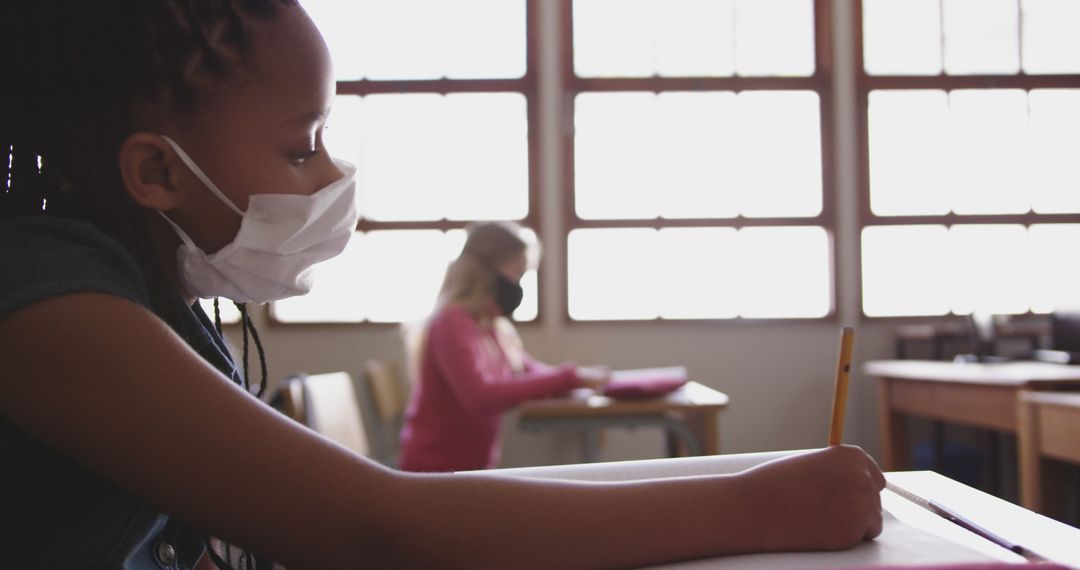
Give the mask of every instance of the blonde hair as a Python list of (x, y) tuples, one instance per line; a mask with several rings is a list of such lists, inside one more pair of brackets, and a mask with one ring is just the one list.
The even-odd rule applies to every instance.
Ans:
[[(539, 244), (516, 223), (503, 221), (487, 221), (470, 224), (466, 228), (467, 238), (462, 251), (457, 258), (448, 265), (435, 305), (428, 320), (449, 304), (459, 304), (479, 323), (492, 325), (513, 367), (520, 370), (521, 366), (520, 355), (521, 341), (509, 320), (502, 317), (491, 318), (485, 310), (495, 293), (495, 277), (500, 266), (520, 255), (525, 255), (527, 267), (535, 267), (539, 256)], [(428, 322), (414, 324), (404, 328), (408, 360), (409, 376), (415, 380), (418, 376), (427, 336)]]
[(433, 314), (452, 303), (461, 305), (478, 320), (486, 319), (483, 309), (494, 294), (495, 276), (500, 266), (520, 255), (525, 255), (527, 260), (539, 248), (534, 240), (529, 240), (520, 226), (512, 222), (490, 221), (471, 224), (466, 227), (467, 238), (461, 254), (448, 266), (435, 306)]

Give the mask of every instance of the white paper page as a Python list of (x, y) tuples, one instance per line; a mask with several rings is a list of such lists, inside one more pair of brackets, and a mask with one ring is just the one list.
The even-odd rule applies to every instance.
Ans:
[(501, 475), (520, 477), (590, 481), (626, 481), (648, 479), (721, 474), (738, 472), (771, 460), (799, 453), (805, 453), (807, 450), (787, 451), (644, 460), (504, 469), (470, 472), (474, 474)]
[[(902, 513), (905, 521), (939, 517), (927, 511), (920, 515), (919, 507), (889, 491), (883, 491), (882, 498), (885, 511), (883, 532), (876, 540), (866, 542), (853, 549), (839, 552), (809, 552), (769, 553), (721, 557), (653, 566), (648, 568), (670, 570), (740, 569), (761, 570), (848, 568), (882, 565), (902, 565), (977, 562), (1016, 561), (1019, 557), (1001, 548), (1000, 553), (977, 550), (903, 522), (889, 511), (893, 508)], [(622, 481), (717, 474), (738, 472), (771, 460), (806, 451), (786, 451), (722, 456), (697, 457), (495, 470), (484, 472), (489, 475), (502, 475), (537, 478), (590, 481)]]

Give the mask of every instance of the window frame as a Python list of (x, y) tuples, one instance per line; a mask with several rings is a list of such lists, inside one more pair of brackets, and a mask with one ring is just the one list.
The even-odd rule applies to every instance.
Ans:
[[(544, 175), (541, 170), (540, 147), (539, 88), (540, 14), (540, 0), (525, 0), (526, 67), (524, 75), (518, 78), (461, 79), (457, 78), (383, 80), (361, 79), (336, 81), (336, 96), (364, 96), (376, 94), (435, 94), (444, 95), (456, 93), (520, 93), (526, 100), (527, 146), (527, 197), (528, 211), (526, 217), (512, 221), (528, 227), (535, 232), (539, 241), (544, 244), (539, 190), (542, 186)], [(435, 230), (444, 231), (462, 229), (475, 220), (450, 220), (445, 217), (437, 220), (419, 221), (379, 221), (364, 218), (362, 212), (354, 231), (363, 232), (386, 230)], [(321, 326), (371, 327), (382, 328), (401, 326), (399, 322), (375, 322), (367, 320), (340, 322), (314, 320), (301, 322), (283, 321), (276, 317), (272, 302), (266, 311), (270, 324), (292, 327)], [(544, 284), (541, 268), (537, 268), (538, 279), (537, 290), (537, 317), (519, 324), (542, 323)]]
[[(660, 323), (821, 322), (836, 322), (838, 318), (839, 273), (836, 205), (837, 199), (837, 179), (835, 168), (836, 137), (834, 133), (832, 8), (829, 0), (813, 0), (815, 67), (813, 75), (798, 77), (747, 77), (735, 75), (720, 77), (578, 77), (574, 70), (573, 29), (573, 0), (559, 0), (559, 73), (561, 80), (559, 147), (562, 168), (562, 230), (559, 244), (562, 261), (560, 310), (563, 322), (575, 325), (606, 324)], [(728, 91), (737, 93), (754, 90), (785, 91), (798, 90), (815, 92), (819, 99), (822, 199), (821, 213), (811, 217), (745, 217), (741, 215), (730, 218), (581, 219), (575, 211), (575, 178), (574, 117), (576, 96), (583, 93), (638, 91), (658, 93), (666, 91)], [(781, 226), (822, 227), (826, 233), (828, 242), (830, 291), (829, 310), (825, 316), (808, 318), (796, 317), (760, 318), (754, 317), (667, 319), (660, 317), (649, 319), (600, 319), (574, 320), (569, 313), (569, 290), (568, 237), (573, 230), (586, 229), (712, 227), (740, 229), (750, 227), (776, 227)]]
[[(961, 214), (880, 216), (872, 211), (870, 203), (869, 113), (869, 94), (876, 90), (941, 90), (947, 93), (960, 89), (990, 89), (1007, 88), (1024, 90), (1061, 88), (1080, 89), (1080, 74), (1025, 74), (1022, 69), (1015, 74), (946, 75), (944, 68), (938, 75), (871, 75), (866, 72), (864, 59), (863, 0), (855, 0), (852, 17), (853, 58), (856, 100), (855, 116), (857, 153), (856, 168), (858, 215), (855, 237), (857, 254), (853, 262), (857, 277), (856, 298), (860, 318), (885, 323), (938, 322), (954, 321), (961, 316), (950, 312), (944, 315), (908, 315), (870, 316), (865, 313), (862, 258), (862, 234), (865, 228), (873, 226), (926, 225), (941, 225), (950, 228), (955, 225), (1019, 224), (1026, 228), (1033, 224), (1080, 223), (1080, 213), (1038, 214), (1032, 211), (1021, 214)], [(1022, 0), (1017, 0), (1019, 15), (1017, 33), (1022, 35), (1023, 21)], [(1029, 310), (1011, 317), (1029, 317), (1036, 314)], [(1019, 36), (1019, 48), (1022, 54), (1022, 36)]]

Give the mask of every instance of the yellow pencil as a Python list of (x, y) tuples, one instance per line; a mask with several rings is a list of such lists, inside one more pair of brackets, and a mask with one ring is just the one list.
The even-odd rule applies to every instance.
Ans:
[(836, 380), (828, 442), (829, 446), (840, 445), (842, 438), (843, 426), (853, 348), (854, 334), (854, 328), (849, 326), (842, 327)]

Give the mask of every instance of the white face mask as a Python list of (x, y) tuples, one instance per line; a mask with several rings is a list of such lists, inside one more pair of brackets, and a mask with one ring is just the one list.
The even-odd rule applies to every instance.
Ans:
[(283, 194), (257, 194), (250, 196), (246, 211), (241, 210), (223, 194), (172, 138), (161, 135), (177, 153), (186, 166), (220, 199), (242, 218), (240, 229), (232, 242), (210, 256), (199, 248), (182, 229), (161, 212), (183, 241), (177, 252), (177, 263), (182, 284), (189, 293), (201, 298), (223, 297), (239, 302), (267, 302), (309, 293), (313, 284), (310, 267), (342, 253), (354, 231), (357, 218), (355, 203), (355, 165), (335, 159), (335, 164), (345, 173), (343, 177), (311, 195)]

